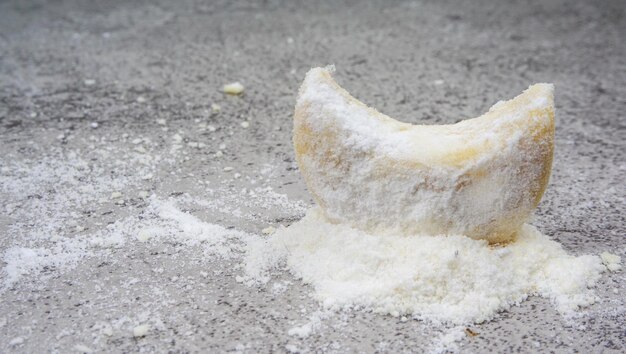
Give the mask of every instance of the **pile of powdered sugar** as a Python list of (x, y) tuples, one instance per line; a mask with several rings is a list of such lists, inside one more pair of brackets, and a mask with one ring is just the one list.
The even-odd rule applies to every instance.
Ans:
[(477, 241), (461, 235), (441, 237), (421, 235), (406, 236), (374, 235), (340, 224), (326, 222), (319, 209), (314, 208), (300, 221), (287, 228), (281, 228), (267, 239), (252, 241), (248, 244), (245, 265), (248, 283), (267, 282), (273, 269), (282, 265), (315, 289), (315, 298), (329, 308), (363, 308), (396, 316), (405, 315), (432, 321), (458, 324), (479, 323), (490, 319), (498, 312), (520, 303), (530, 295), (538, 295), (550, 299), (560, 313), (569, 315), (580, 307), (588, 306), (598, 300), (591, 289), (605, 269), (599, 256), (569, 256), (560, 245), (529, 225), (524, 226), (517, 241), (504, 246), (491, 246), (485, 241)]

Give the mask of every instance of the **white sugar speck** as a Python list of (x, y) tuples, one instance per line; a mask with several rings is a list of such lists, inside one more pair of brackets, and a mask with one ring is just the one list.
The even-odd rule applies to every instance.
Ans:
[(621, 269), (621, 257), (617, 255), (607, 252), (602, 252), (600, 255), (601, 258), (603, 263), (609, 271), (615, 272)]
[(95, 351), (89, 347), (82, 344), (76, 344), (73, 349), (80, 353), (92, 353)]
[(121, 198), (124, 195), (121, 192), (117, 191), (111, 193), (110, 199), (112, 199), (112, 200)]
[(20, 345), (24, 343), (24, 338), (22, 337), (16, 337), (9, 341), (9, 345), (12, 346), (16, 346)]
[(234, 82), (229, 84), (224, 85), (223, 89), (224, 93), (226, 93), (232, 95), (238, 95), (244, 92), (244, 87), (241, 83), (237, 82)]
[(147, 335), (148, 334), (150, 330), (150, 326), (146, 324), (141, 324), (143, 325), (139, 325), (133, 328), (132, 332), (134, 337), (143, 337)]
[(274, 233), (276, 230), (276, 228), (272, 226), (271, 226), (264, 228), (262, 231), (262, 233), (266, 235), (270, 235)]

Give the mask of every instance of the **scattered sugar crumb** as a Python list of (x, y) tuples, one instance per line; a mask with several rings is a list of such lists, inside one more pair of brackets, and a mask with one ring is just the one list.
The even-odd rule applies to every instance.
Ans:
[(456, 352), (460, 350), (460, 342), (466, 337), (465, 326), (457, 326), (452, 328), (447, 329), (436, 338), (435, 341), (431, 344), (430, 353), (437, 354), (449, 352)]
[(221, 106), (219, 104), (213, 103), (211, 105), (211, 110), (213, 114), (219, 113), (221, 110)]
[(322, 325), (322, 320), (326, 318), (330, 315), (330, 311), (321, 310), (315, 312), (308, 317), (308, 322), (299, 326), (295, 326), (288, 330), (288, 335), (297, 337), (301, 338), (305, 338), (316, 332), (321, 329)]
[(16, 337), (9, 341), (9, 345), (12, 346), (17, 346), (23, 344), (25, 340), (24, 339), (23, 337)]
[(109, 326), (107, 326), (102, 329), (102, 333), (106, 336), (111, 337), (113, 334), (113, 329)]
[(241, 83), (237, 82), (232, 82), (234, 83), (227, 84), (223, 86), (223, 92), (232, 95), (237, 95), (241, 94), (244, 90), (244, 86)]
[(134, 337), (142, 337), (146, 336), (149, 332), (151, 328), (150, 327), (148, 324), (141, 324), (143, 325), (139, 325), (133, 328), (132, 332)]
[(314, 332), (316, 323), (308, 322), (310, 323), (302, 324), (304, 325), (294, 327), (288, 330), (288, 334), (291, 336), (296, 336), (300, 338), (305, 338), (312, 334)]
[(94, 350), (87, 346), (82, 344), (76, 344), (73, 349), (80, 353), (93, 353), (94, 351)]
[(289, 288), (290, 282), (285, 281), (283, 282), (277, 282), (272, 285), (272, 293), (277, 294), (281, 294), (283, 293)]
[(262, 233), (266, 235), (270, 235), (274, 233), (276, 230), (276, 228), (272, 226), (271, 226), (264, 228), (262, 231)]
[(110, 198), (111, 200), (112, 198), (112, 200), (121, 198), (124, 195), (120, 192), (116, 191), (117, 192), (112, 192)]
[(617, 255), (607, 252), (602, 252), (600, 255), (601, 258), (603, 263), (609, 271), (613, 272), (617, 271), (621, 269), (621, 257)]
[(172, 138), (173, 141), (179, 143), (183, 141), (183, 139), (181, 135), (177, 133), (173, 135)]
[(286, 351), (293, 354), (301, 353), (301, 351), (296, 345), (292, 344), (287, 344), (285, 347)]
[(243, 344), (242, 343), (238, 343), (235, 347), (235, 351), (238, 352), (243, 352), (246, 348), (247, 347)]
[(140, 231), (139, 232), (136, 237), (138, 241), (143, 242), (147, 242), (151, 237), (151, 235), (149, 231), (145, 229), (144, 229)]

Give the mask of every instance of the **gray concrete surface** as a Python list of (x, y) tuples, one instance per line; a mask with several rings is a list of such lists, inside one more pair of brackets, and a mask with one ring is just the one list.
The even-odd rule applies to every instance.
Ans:
[[(162, 198), (206, 200), (212, 208), (190, 203), (186, 209), (201, 220), (256, 233), (266, 226), (298, 220), (310, 199), (294, 165), (290, 137), (292, 107), (298, 84), (309, 67), (335, 63), (338, 81), (359, 98), (383, 112), (408, 122), (443, 123), (478, 115), (498, 100), (512, 97), (535, 81), (556, 83), (557, 127), (556, 154), (551, 183), (533, 223), (576, 255), (609, 251), (624, 256), (626, 146), (626, 7), (623, 1), (496, 1), (285, 2), (185, 1), (2, 1), (0, 7), (0, 250), (4, 254), (0, 300), (0, 353), (69, 352), (91, 349), (98, 352), (423, 352), (433, 349), (444, 330), (421, 322), (356, 311), (332, 315), (308, 338), (289, 336), (288, 329), (304, 323), (319, 307), (310, 297), (311, 290), (287, 274), (276, 274), (286, 291), (272, 291), (272, 287), (250, 288), (236, 282), (237, 262), (204, 257), (203, 249), (171, 240), (141, 243), (131, 238), (133, 231), (115, 229), (115, 223), (146, 214), (145, 190)], [(470, 327), (479, 334), (462, 339), (457, 349), (466, 352), (623, 353), (625, 349), (624, 272), (605, 274), (597, 288), (600, 301), (574, 320), (562, 318), (546, 299), (532, 298), (490, 322)], [(37, 265), (23, 267), (20, 279), (9, 279), (7, 252), (20, 247), (37, 251)], [(272, 193), (259, 197), (236, 197), (242, 188), (268, 187), (289, 197), (289, 203)], [(247, 87), (242, 97), (225, 97), (220, 91), (222, 84), (238, 80)], [(144, 338), (133, 338), (132, 327), (147, 322), (154, 328)], [(222, 105), (219, 114), (211, 113), (211, 103)], [(116, 190), (123, 196), (110, 200)]]

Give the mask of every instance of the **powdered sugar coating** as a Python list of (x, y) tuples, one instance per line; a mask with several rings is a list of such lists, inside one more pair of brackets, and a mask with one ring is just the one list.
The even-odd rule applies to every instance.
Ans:
[(510, 240), (536, 207), (548, 181), (552, 162), (554, 130), (553, 87), (550, 83), (534, 85), (513, 100), (499, 103), (483, 116), (451, 125), (426, 126), (401, 123), (382, 114), (356, 100), (334, 82), (328, 69), (316, 68), (309, 71), (301, 88), (294, 115), (294, 142), (298, 164), (309, 189), (329, 220), (348, 224), (367, 231), (400, 233), (461, 234), (495, 243)]

